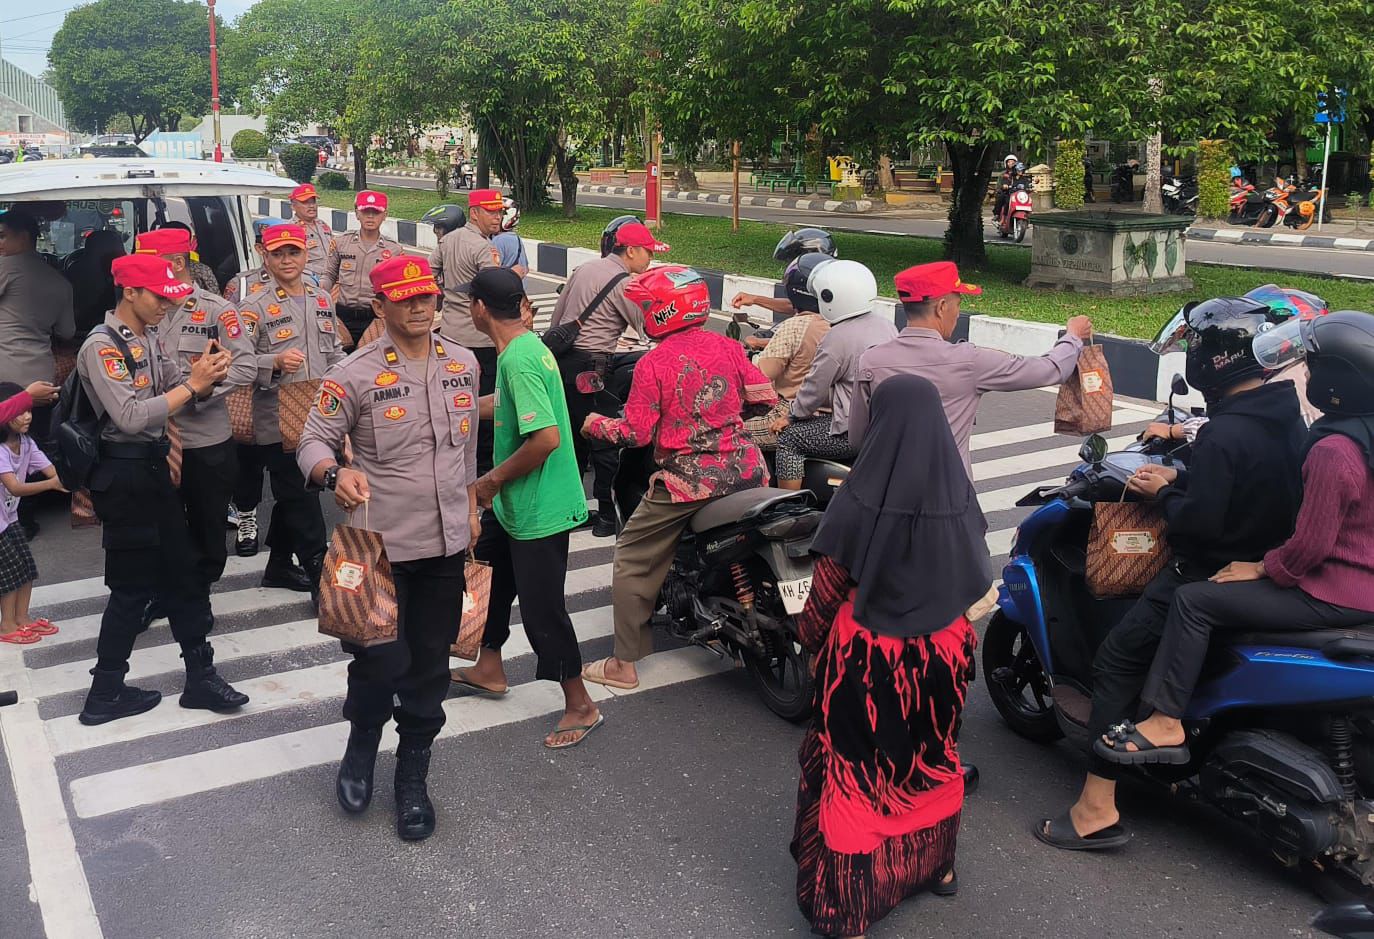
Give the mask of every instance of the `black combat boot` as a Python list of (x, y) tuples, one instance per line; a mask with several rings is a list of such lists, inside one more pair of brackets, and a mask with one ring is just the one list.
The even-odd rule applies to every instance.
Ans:
[(338, 768), (336, 788), (337, 801), (345, 811), (351, 814), (361, 813), (368, 808), (372, 799), (375, 762), (382, 733), (382, 727), (365, 727), (352, 723), (346, 750)]
[(103, 669), (98, 666), (91, 670), (93, 682), (78, 721), (84, 725), (97, 725), (149, 711), (159, 703), (162, 697), (159, 691), (145, 690), (125, 685), (123, 678), (127, 669)]
[(593, 537), (599, 538), (614, 537), (618, 532), (617, 512), (614, 504), (607, 502), (599, 502), (599, 507), (593, 522), (592, 533)]
[(261, 586), (268, 587), (282, 588), (299, 592), (307, 592), (312, 590), (311, 581), (306, 571), (292, 562), (290, 553), (274, 553), (270, 555), (261, 580)]
[(403, 840), (412, 841), (425, 840), (433, 834), (435, 827), (435, 811), (427, 790), (427, 780), (431, 751), (428, 747), (422, 749), (412, 748), (403, 744), (398, 749), (394, 786), (397, 809), (397, 833)]
[(325, 556), (324, 552), (310, 557), (302, 557), (301, 560), (311, 596), (311, 604), (318, 614), (319, 603), (320, 584)]
[(240, 708), (249, 702), (249, 697), (237, 691), (219, 675), (213, 664), (213, 649), (207, 641), (191, 649), (183, 651), (182, 656), (186, 664), (186, 683), (179, 701), (181, 707), (189, 709), (202, 709), (217, 712), (228, 712)]

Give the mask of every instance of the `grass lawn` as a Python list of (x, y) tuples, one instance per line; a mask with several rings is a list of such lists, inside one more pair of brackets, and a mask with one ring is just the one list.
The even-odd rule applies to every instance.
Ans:
[[(1107, 298), (1021, 285), (1030, 267), (1030, 253), (1027, 249), (989, 245), (987, 270), (964, 273), (965, 280), (982, 285), (985, 294), (966, 303), (964, 308), (981, 313), (1040, 322), (1063, 323), (1070, 315), (1089, 314), (1099, 332), (1128, 337), (1151, 338), (1186, 299), (1238, 295), (1267, 282), (1308, 290), (1325, 298), (1333, 309), (1374, 309), (1374, 284), (1312, 275), (1193, 263), (1187, 269), (1196, 291), (1137, 298)], [(660, 236), (674, 248), (665, 258), (675, 262), (732, 273), (777, 278), (781, 272), (771, 253), (788, 226), (742, 220), (739, 234), (730, 233), (728, 220), (701, 216), (667, 215)], [(836, 235), (842, 257), (861, 261), (874, 271), (882, 294), (893, 296), (891, 281), (895, 273), (909, 266), (940, 259), (942, 244), (929, 238), (842, 233)], [(523, 213), (519, 231), (528, 238), (576, 247), (597, 248), (604, 225), (622, 212), (581, 206), (576, 219), (564, 219), (559, 208)], [(432, 191), (386, 187), (392, 217), (416, 219), (439, 201)], [(320, 191), (321, 202), (334, 208), (352, 209), (352, 192)], [(466, 205), (466, 193), (451, 193), (450, 201)]]

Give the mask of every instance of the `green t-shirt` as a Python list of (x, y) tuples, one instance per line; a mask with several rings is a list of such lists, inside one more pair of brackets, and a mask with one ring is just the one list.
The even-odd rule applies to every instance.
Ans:
[(522, 541), (541, 538), (577, 527), (587, 520), (587, 502), (575, 455), (574, 442), (560, 371), (553, 355), (538, 336), (529, 332), (514, 339), (498, 357), (494, 411), (493, 458), (497, 465), (512, 455), (522, 444), (526, 436), (545, 427), (557, 426), (561, 444), (538, 469), (505, 485), (495, 499), (494, 508), (498, 520), (511, 536)]

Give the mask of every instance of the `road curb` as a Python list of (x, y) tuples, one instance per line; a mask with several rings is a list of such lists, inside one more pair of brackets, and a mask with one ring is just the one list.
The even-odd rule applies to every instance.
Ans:
[(1367, 252), (1374, 251), (1374, 239), (1354, 238), (1325, 235), (1310, 235), (1262, 230), (1221, 228), (1213, 229), (1192, 227), (1187, 230), (1187, 236), (1191, 239), (1224, 243), (1274, 245)]
[[(793, 209), (851, 214), (867, 213), (873, 210), (874, 205), (871, 200), (843, 200), (809, 199), (748, 195), (740, 197), (739, 206)], [(667, 201), (714, 204), (732, 204), (733, 194), (690, 190), (663, 192), (663, 199)], [(645, 195), (644, 187), (628, 187), (592, 184), (579, 184), (579, 193), (641, 197)]]

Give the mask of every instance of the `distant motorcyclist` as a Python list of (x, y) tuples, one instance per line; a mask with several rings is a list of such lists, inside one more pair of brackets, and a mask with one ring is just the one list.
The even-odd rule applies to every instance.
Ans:
[[(1171, 601), (1182, 585), (1206, 580), (1232, 560), (1256, 561), (1291, 533), (1301, 493), (1301, 454), (1305, 432), (1293, 386), (1287, 382), (1264, 384), (1267, 371), (1250, 348), (1255, 337), (1283, 319), (1265, 304), (1244, 298), (1226, 297), (1186, 304), (1159, 333), (1152, 347), (1159, 355), (1186, 348), (1186, 377), (1205, 396), (1211, 420), (1199, 431), (1186, 472), (1150, 463), (1128, 481), (1128, 492), (1159, 505), (1164, 515), (1173, 558), (1098, 647), (1093, 664), (1093, 704), (1088, 726), (1094, 740), (1106, 735), (1114, 722), (1132, 716), (1160, 641)], [(1056, 819), (1043, 819), (1033, 831), (1038, 839), (1057, 848), (1084, 850), (1122, 846), (1130, 839), (1114, 802), (1118, 765), (1095, 753), (1079, 800)], [(1123, 738), (1136, 740), (1130, 731), (1122, 730)]]
[[(789, 232), (782, 237), (775, 248), (773, 258), (791, 269), (791, 265), (807, 254), (816, 253), (832, 258), (838, 257), (838, 253), (832, 235), (823, 229), (808, 227)], [(751, 305), (758, 306), (783, 316), (792, 316), (797, 310), (789, 296), (771, 297), (739, 291), (732, 299), (730, 305), (736, 309)], [(752, 348), (762, 348), (767, 339), (753, 343), (745, 341)]]
[(1011, 191), (1019, 177), (1018, 167), (1024, 166), (1016, 154), (1008, 154), (1003, 161), (1001, 172), (998, 179), (993, 209), (993, 220), (1000, 220), (1009, 200)]
[(1344, 311), (1293, 321), (1283, 328), (1260, 334), (1253, 343), (1256, 356), (1268, 368), (1279, 368), (1305, 356), (1310, 373), (1307, 398), (1326, 415), (1314, 424), (1304, 446), (1302, 501), (1292, 536), (1257, 560), (1234, 560), (1205, 582), (1180, 586), (1169, 612), (1162, 640), (1141, 694), (1142, 708), (1154, 708), (1149, 717), (1094, 745), (1095, 752), (1110, 761), (1129, 765), (1170, 755), (1170, 762), (1186, 763), (1190, 758), (1181, 718), (1196, 686), (1212, 635), (1219, 631), (1270, 632), (1350, 628), (1367, 623), (1374, 615), (1374, 316), (1364, 312)]

